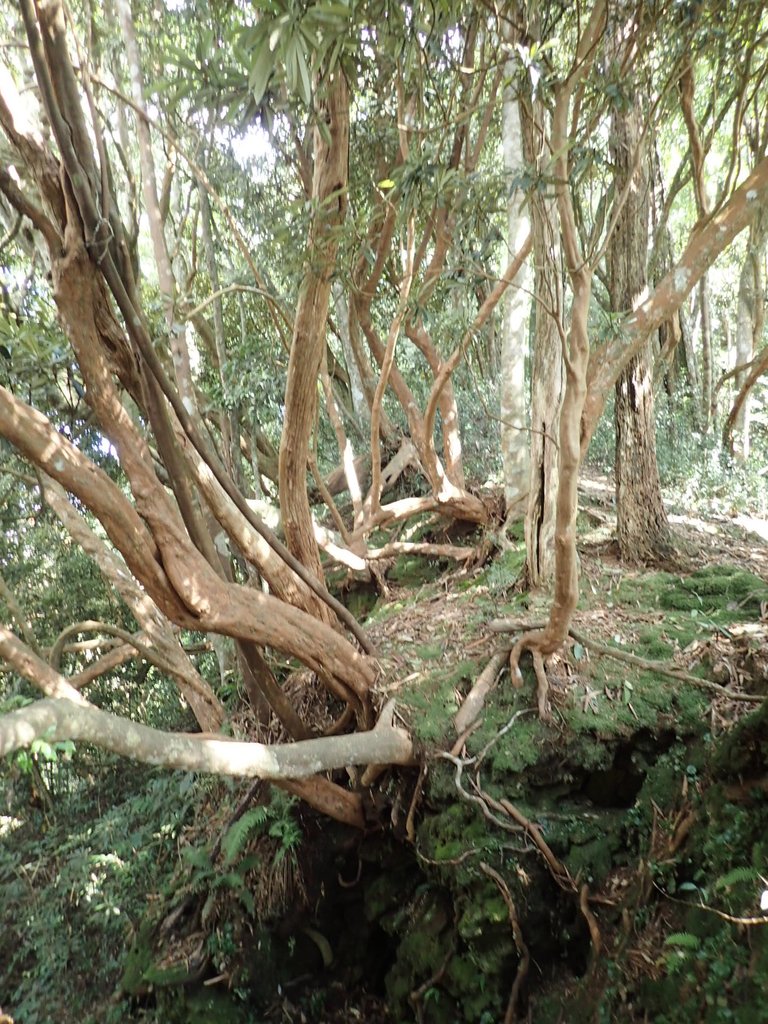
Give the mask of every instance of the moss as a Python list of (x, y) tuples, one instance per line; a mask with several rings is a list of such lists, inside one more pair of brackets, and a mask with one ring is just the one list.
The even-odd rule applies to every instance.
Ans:
[(444, 560), (426, 558), (422, 556), (412, 556), (402, 555), (396, 559), (394, 564), (387, 573), (387, 577), (402, 586), (417, 586), (422, 583), (432, 581), (441, 575), (450, 564)]
[(451, 666), (439, 663), (435, 668), (432, 663), (437, 662), (444, 652), (441, 644), (418, 647), (421, 653), (423, 674), (402, 688), (398, 695), (401, 710), (418, 742), (428, 747), (439, 745), (449, 736), (453, 727), (453, 718), (460, 707), (456, 689), (464, 682), (472, 682), (483, 668), (476, 659), (464, 659)]
[(445, 653), (445, 649), (442, 642), (420, 645), (413, 649), (412, 654), (420, 660), (436, 660), (441, 658)]
[(569, 822), (568, 836), (570, 843), (564, 858), (572, 876), (591, 885), (601, 884), (615, 865), (617, 854), (624, 848), (623, 833), (625, 822), (625, 814), (621, 812), (604, 811), (591, 818), (577, 817)]
[(727, 604), (738, 606), (727, 609), (731, 611), (739, 610), (750, 615), (759, 615), (761, 603), (768, 599), (768, 584), (757, 576), (733, 565), (713, 565), (696, 571), (682, 581), (682, 590), (696, 597), (705, 607), (717, 608)]
[[(486, 707), (481, 725), (468, 740), (467, 749), (475, 757), (488, 747), (484, 760), (484, 773), (490, 778), (501, 778), (521, 772), (540, 761), (553, 737), (553, 732), (530, 711), (530, 694), (523, 690), (514, 690), (510, 687), (508, 692), (498, 695), (495, 700)], [(516, 715), (520, 715), (506, 734), (495, 742), (497, 736)]]
[(764, 701), (759, 708), (743, 718), (721, 739), (712, 763), (712, 771), (716, 777), (726, 779), (742, 777), (748, 779), (763, 775), (768, 761), (768, 701)]
[(162, 1019), (170, 1024), (244, 1024), (247, 1018), (245, 1009), (235, 1003), (230, 993), (208, 988), (186, 992), (182, 990), (174, 990), (172, 997), (158, 1000), (158, 1008), (162, 1013)]
[(483, 575), (482, 581), (491, 594), (505, 593), (515, 587), (524, 568), (526, 555), (524, 544), (517, 547), (508, 549), (491, 563)]
[(127, 994), (134, 995), (146, 992), (148, 987), (144, 975), (151, 966), (153, 959), (153, 942), (154, 924), (146, 918), (140, 925), (139, 932), (132, 944), (126, 958), (120, 985), (121, 989)]
[(753, 574), (733, 565), (712, 565), (685, 576), (663, 572), (624, 577), (618, 587), (613, 590), (611, 602), (621, 607), (651, 609), (656, 608), (670, 611), (719, 613), (730, 619), (737, 615), (759, 615), (761, 601), (768, 600), (768, 584)]

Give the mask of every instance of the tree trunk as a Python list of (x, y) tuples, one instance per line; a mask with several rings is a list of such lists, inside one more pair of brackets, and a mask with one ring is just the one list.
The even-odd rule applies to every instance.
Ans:
[[(527, 494), (530, 471), (525, 384), (525, 363), (528, 347), (531, 306), (531, 273), (527, 260), (507, 294), (501, 352), (501, 368), (500, 398), (502, 455), (506, 507), (508, 513)], [(521, 119), (518, 100), (507, 86), (503, 102), (504, 135), (503, 140), (504, 170), (511, 182), (520, 175), (524, 165)], [(520, 188), (514, 187), (508, 203), (508, 247), (510, 255), (518, 251), (530, 228), (530, 219), (524, 204), (525, 196)]]
[[(644, 561), (656, 558), (667, 546), (669, 529), (662, 498), (656, 457), (652, 350), (650, 340), (625, 368), (615, 386), (615, 412), (616, 446), (615, 471), (618, 546), (623, 560)], [(612, 313), (623, 313), (634, 309), (644, 298), (647, 291), (646, 264), (648, 237), (649, 195), (645, 156), (636, 150), (641, 144), (641, 112), (636, 102), (630, 111), (614, 111), (610, 145), (615, 171), (615, 194), (629, 189), (607, 251), (609, 293)]]
[[(533, 286), (535, 295), (531, 381), (530, 445), (528, 498), (525, 525), (527, 579), (532, 587), (548, 585), (553, 579), (555, 567), (554, 539), (559, 466), (558, 431), (565, 381), (561, 338), (558, 329), (558, 320), (563, 314), (563, 276), (559, 234), (554, 196), (537, 193), (530, 198), (533, 236), (534, 278)], [(546, 166), (549, 156), (544, 144), (548, 136), (544, 121), (546, 114), (541, 101), (530, 101), (521, 107), (525, 162), (540, 169)]]
[(704, 432), (708, 433), (711, 425), (713, 372), (712, 367), (712, 330), (711, 313), (707, 275), (704, 275), (699, 284), (701, 340), (701, 390), (700, 394), (701, 412), (701, 420)]
[[(314, 215), (309, 239), (308, 268), (301, 287), (295, 319), (286, 387), (284, 420), (279, 459), (279, 490), (282, 521), (288, 547), (295, 556), (321, 579), (322, 569), (314, 535), (306, 479), (310, 440), (316, 412), (317, 383), (326, 341), (326, 325), (339, 228), (345, 214), (349, 132), (349, 100), (346, 82), (342, 73), (336, 72), (317, 116), (326, 119), (325, 132), (315, 129), (314, 138), (315, 165), (312, 192)], [(328, 610), (317, 601), (317, 611), (324, 619), (328, 619)]]
[[(736, 366), (744, 366), (752, 360), (762, 335), (764, 319), (765, 284), (763, 274), (763, 264), (768, 226), (768, 218), (762, 212), (751, 225), (745, 258), (740, 275), (738, 296), (735, 358)], [(726, 431), (724, 438), (725, 447), (729, 448), (735, 456), (744, 461), (748, 458), (750, 449), (750, 397), (748, 393), (734, 417), (729, 417), (730, 431)], [(735, 374), (736, 392), (738, 396), (747, 378), (746, 370)]]
[(361, 374), (352, 344), (350, 318), (350, 310), (346, 295), (341, 281), (335, 280), (332, 286), (332, 292), (337, 325), (343, 356), (349, 379), (350, 396), (354, 415), (361, 433), (366, 433), (370, 417), (370, 410)]

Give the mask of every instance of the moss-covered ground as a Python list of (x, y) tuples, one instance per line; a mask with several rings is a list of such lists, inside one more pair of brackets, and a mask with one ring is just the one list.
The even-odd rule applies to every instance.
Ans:
[[(386, 918), (386, 930), (398, 940), (384, 986), (394, 1020), (436, 1022), (502, 1020), (521, 956), (503, 894), (483, 869), (494, 866), (504, 878), (530, 958), (517, 1013), (537, 1022), (639, 1020), (677, 1022), (768, 1020), (758, 994), (768, 989), (766, 927), (741, 919), (761, 920), (760, 897), (768, 886), (765, 712), (757, 700), (768, 688), (764, 659), (768, 583), (749, 565), (721, 562), (671, 571), (628, 571), (604, 559), (584, 560), (585, 587), (574, 624), (579, 639), (549, 665), (553, 720), (545, 724), (534, 712), (532, 671), (522, 690), (513, 689), (505, 672), (485, 705), (482, 720), (458, 752), (462, 769), (440, 757), (456, 739), (452, 719), (502, 637), (487, 630), (489, 621), (503, 617), (521, 627), (546, 617), (546, 598), (519, 591), (520, 545), (473, 574), (424, 583), (412, 600), (402, 594), (372, 619), (372, 631), (384, 650), (403, 658), (396, 638), (414, 638), (394, 687), (402, 714), (430, 757), (427, 777), (415, 786), (419, 810), (412, 842), (420, 870), (408, 890), (391, 894), (398, 910)], [(534, 824), (552, 854), (565, 866), (571, 883), (555, 876), (529, 832), (504, 813), (504, 800)], [(752, 703), (729, 699), (706, 684), (715, 682), (756, 698)], [(599, 952), (580, 902), (583, 886), (599, 940)]]
[[(453, 1024), (504, 1021), (517, 978), (516, 1018), (538, 1022), (647, 1021), (671, 1024), (768, 1021), (768, 940), (760, 900), (768, 885), (768, 706), (758, 701), (768, 690), (768, 588), (762, 563), (719, 553), (665, 570), (629, 570), (616, 562), (607, 546), (582, 544), (582, 595), (574, 621), (576, 639), (549, 664), (551, 720), (538, 719), (531, 667), (523, 661), (524, 686), (516, 690), (503, 670), (475, 728), (457, 745), (454, 717), (493, 653), (527, 626), (546, 619), (548, 597), (521, 589), (522, 539), (514, 536), (486, 564), (463, 570), (451, 562), (402, 559), (387, 572), (388, 594), (362, 587), (354, 600), (381, 655), (380, 701), (392, 698), (421, 749), (422, 768), (385, 772), (366, 794), (369, 829), (364, 838), (318, 818), (282, 794), (250, 793), (246, 813), (235, 816), (250, 786), (165, 775), (115, 775), (114, 790), (103, 795), (87, 788), (52, 811), (36, 813), (0, 847), (0, 906), (15, 908), (0, 938), (0, 1005), (18, 1005), (17, 1024), (81, 1021), (342, 1022)], [(499, 618), (511, 624), (508, 634), (489, 628)], [(711, 683), (755, 700), (734, 700)]]

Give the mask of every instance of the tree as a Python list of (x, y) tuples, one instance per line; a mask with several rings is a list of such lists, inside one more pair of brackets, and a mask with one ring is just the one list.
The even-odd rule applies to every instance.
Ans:
[[(616, 383), (614, 413), (616, 437), (615, 477), (618, 547), (624, 561), (652, 560), (664, 554), (669, 544), (669, 528), (663, 502), (656, 456), (653, 377), (653, 350), (650, 338), (644, 349), (628, 363)], [(617, 195), (626, 196), (607, 247), (608, 289), (611, 313), (620, 316), (642, 302), (647, 291), (646, 268), (650, 203), (647, 148), (643, 136), (642, 114), (637, 93), (632, 87), (612, 115), (610, 148), (614, 167), (614, 188)]]
[[(327, 814), (361, 827), (362, 794), (309, 771), (358, 763), (410, 763), (415, 751), (388, 713), (377, 727), (374, 688), (380, 670), (366, 632), (327, 588), (321, 552), (361, 573), (400, 551), (466, 557), (466, 550), (428, 540), (373, 539), (385, 528), (426, 512), (481, 526), (489, 522), (489, 505), (466, 484), (458, 420), (457, 373), (533, 248), (535, 255), (535, 380), (549, 366), (548, 390), (535, 392), (530, 426), (538, 444), (531, 473), (550, 467), (544, 490), (532, 487), (528, 531), (536, 573), (545, 578), (547, 509), (554, 508), (554, 598), (547, 628), (523, 635), (511, 654), (514, 671), (524, 649), (533, 652), (542, 716), (547, 715), (545, 658), (563, 644), (578, 597), (575, 521), (579, 468), (609, 390), (661, 323), (669, 320), (723, 248), (750, 222), (768, 190), (766, 158), (693, 231), (678, 264), (602, 342), (593, 345), (592, 285), (634, 189), (633, 175), (617, 176), (610, 205), (590, 201), (598, 154), (591, 142), (611, 111), (607, 92), (595, 86), (608, 45), (606, 3), (563, 15), (562, 36), (552, 57), (528, 44), (537, 34), (522, 31), (520, 46), (527, 54), (522, 130), (531, 176), (532, 229), (492, 278), (506, 180), (487, 153), (504, 77), (499, 25), (476, 6), (387, 8), (318, 3), (300, 9), (278, 0), (257, 17), (235, 8), (227, 25), (199, 30), (198, 62), (181, 48), (148, 42), (148, 57), (179, 62), (159, 119), (149, 117), (131, 10), (119, 5), (133, 83), (131, 98), (103, 79), (98, 46), (70, 57), (78, 32), (59, 1), (21, 0), (24, 33), (43, 113), (29, 120), (13, 83), (30, 70), (9, 60), (0, 93), (0, 122), (8, 144), (0, 179), (5, 211), (29, 224), (50, 272), (51, 291), (36, 278), (38, 294), (52, 297), (66, 339), (69, 370), (86, 400), (75, 431), (66, 429), (55, 403), (38, 408), (35, 394), (0, 389), (0, 435), (40, 478), (60, 519), (132, 607), (139, 629), (118, 634), (135, 652), (155, 643), (155, 662), (177, 679), (205, 729), (221, 721), (217, 697), (197, 679), (178, 644), (178, 630), (232, 642), (256, 718), (275, 717), (287, 745), (244, 751), (235, 743), (150, 736), (104, 720), (60, 673), (4, 630), (2, 657), (46, 694), (47, 700), (0, 719), (0, 749), (10, 751), (44, 731), (101, 740), (116, 749), (179, 764), (268, 775)], [(228, 122), (246, 114), (269, 127), (275, 159), (269, 189), (233, 184), (217, 143)], [(328, 736), (317, 736), (277, 678), (272, 651), (296, 660), (314, 675), (312, 694), (336, 718)], [(324, 428), (337, 444), (352, 507), (340, 510), (319, 470), (315, 447)], [(258, 379), (274, 400), (274, 416), (244, 412), (251, 397), (236, 378), (261, 359), (273, 367)], [(415, 463), (425, 492), (387, 501), (383, 489)], [(370, 408), (369, 423), (344, 408), (354, 376), (342, 359), (353, 358)], [(628, 67), (664, 24), (635, 25), (622, 45)], [(281, 509), (285, 542), (254, 510), (264, 487)], [(334, 528), (317, 523), (308, 495), (307, 468), (313, 471)], [(370, 482), (366, 491), (350, 438), (353, 431), (370, 453)], [(152, 271), (143, 264), (140, 209), (151, 224)], [(566, 378), (554, 442), (559, 373), (558, 346)], [(331, 295), (349, 323), (336, 325), (329, 316)], [(617, 286), (616, 305), (627, 310), (635, 296)], [(546, 73), (541, 95), (532, 88), (538, 60)], [(215, 272), (216, 233), (229, 244)], [(86, 422), (97, 435), (89, 447), (77, 433)], [(285, 366), (285, 389), (271, 381)], [(558, 488), (551, 487), (556, 449)], [(570, 291), (564, 298), (561, 259)]]
[[(759, 161), (751, 174), (720, 206), (717, 214), (695, 227), (680, 261), (614, 335), (592, 350), (588, 319), (594, 272), (632, 189), (631, 176), (615, 198), (605, 235), (600, 217), (585, 247), (581, 242), (575, 209), (571, 170), (572, 152), (577, 145), (576, 116), (595, 117), (594, 111), (584, 112), (585, 82), (605, 40), (608, 6), (597, 0), (577, 35), (572, 60), (553, 86), (554, 112), (549, 148), (552, 154), (558, 215), (571, 294), (570, 322), (564, 346), (566, 381), (559, 430), (560, 467), (556, 513), (554, 597), (546, 627), (522, 634), (509, 656), (514, 683), (523, 684), (518, 665), (522, 652), (531, 651), (536, 672), (540, 714), (546, 715), (548, 685), (543, 660), (564, 644), (578, 597), (578, 564), (576, 548), (577, 484), (580, 464), (604, 407), (607, 394), (631, 359), (640, 354), (652, 331), (669, 319), (729, 242), (750, 223), (768, 186), (768, 157)], [(636, 32), (630, 31), (624, 42), (627, 66), (635, 50)]]

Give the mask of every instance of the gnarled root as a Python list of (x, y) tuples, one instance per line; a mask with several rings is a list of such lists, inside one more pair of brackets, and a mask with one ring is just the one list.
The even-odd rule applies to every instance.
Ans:
[(551, 632), (547, 629), (525, 633), (516, 642), (509, 654), (510, 671), (512, 683), (515, 688), (521, 688), (523, 684), (523, 678), (519, 666), (520, 657), (527, 650), (531, 652), (537, 683), (537, 699), (539, 716), (544, 721), (551, 721), (551, 713), (548, 700), (549, 685), (544, 663), (544, 659), (553, 653), (562, 644), (554, 642)]

